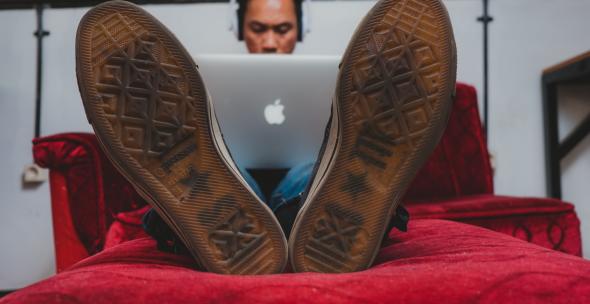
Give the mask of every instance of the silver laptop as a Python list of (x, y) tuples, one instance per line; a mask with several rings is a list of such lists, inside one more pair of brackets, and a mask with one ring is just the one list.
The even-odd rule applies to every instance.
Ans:
[(331, 101), (336, 81), (340, 56), (284, 55), (245, 55), (200, 55), (195, 58), (206, 86), (210, 92), (223, 135), (232, 156), (239, 166), (250, 169), (267, 168), (289, 168), (297, 164), (315, 161), (323, 140), (325, 127), (330, 115)]

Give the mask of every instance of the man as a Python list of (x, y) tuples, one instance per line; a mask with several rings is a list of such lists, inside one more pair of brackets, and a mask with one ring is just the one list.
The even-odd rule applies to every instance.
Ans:
[(238, 12), (239, 32), (238, 37), (245, 40), (249, 53), (269, 53), (288, 54), (293, 52), (300, 33), (300, 22), (301, 0), (241, 0)]
[[(206, 90), (192, 57), (166, 28), (141, 8), (124, 1), (103, 3), (87, 13), (80, 22), (76, 42), (77, 78), (87, 116), (106, 154), (115, 166), (156, 210), (174, 234), (174, 240), (180, 240), (203, 268), (212, 272), (231, 274), (265, 274), (281, 272), (289, 259), (294, 272), (357, 272), (369, 267), (373, 261), (405, 190), (442, 135), (450, 111), (455, 83), (456, 59), (453, 35), (447, 12), (440, 0), (415, 0), (409, 3), (395, 0), (380, 0), (361, 22), (343, 56), (330, 120), (321, 152), (302, 198), (301, 210), (293, 210), (296, 217), (288, 242), (277, 218), (239, 171), (225, 145)], [(283, 21), (251, 19), (261, 24), (260, 30), (280, 26)], [(268, 44), (266, 50), (290, 49)]]

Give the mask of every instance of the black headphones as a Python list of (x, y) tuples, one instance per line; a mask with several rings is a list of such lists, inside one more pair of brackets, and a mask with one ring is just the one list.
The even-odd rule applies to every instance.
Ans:
[[(230, 0), (230, 28), (235, 34), (239, 41), (243, 41), (243, 25), (246, 11), (250, 0)], [(297, 40), (301, 42), (303, 39), (305, 34), (309, 32), (309, 6), (310, 0), (293, 0), (295, 5), (295, 10), (297, 21), (297, 27), (298, 33)]]

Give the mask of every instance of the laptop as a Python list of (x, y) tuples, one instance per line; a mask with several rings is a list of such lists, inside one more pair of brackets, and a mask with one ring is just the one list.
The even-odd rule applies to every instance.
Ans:
[(340, 56), (292, 55), (262, 55), (245, 54), (243, 55), (199, 55), (195, 60), (199, 66), (200, 72), (212, 98), (214, 106), (225, 141), (236, 163), (241, 167), (249, 169), (281, 169), (290, 168), (298, 164), (315, 162), (323, 141), (324, 131), (330, 115), (331, 103), (338, 71)]

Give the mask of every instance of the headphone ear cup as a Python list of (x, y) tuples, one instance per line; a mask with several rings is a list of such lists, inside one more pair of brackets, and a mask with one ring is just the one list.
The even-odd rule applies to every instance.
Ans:
[(303, 4), (301, 8), (302, 12), (302, 28), (301, 26), (302, 32), (302, 36), (301, 34), (302, 40), (303, 40), (307, 34), (308, 33), (310, 32), (310, 6), (311, 0), (303, 0)]
[(239, 39), (239, 28), (238, 13), (239, 5), (236, 0), (230, 0), (229, 5), (228, 19), (229, 25), (229, 30), (233, 32), (234, 36), (238, 39)]

